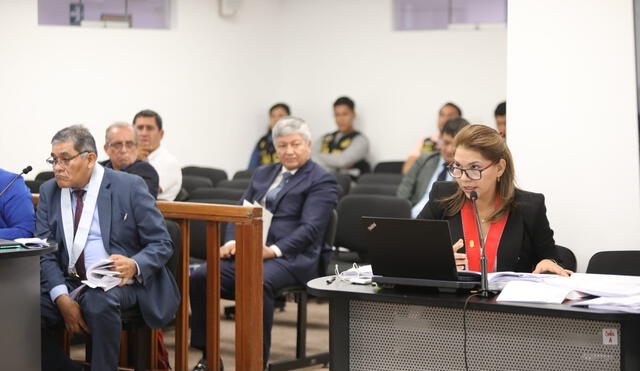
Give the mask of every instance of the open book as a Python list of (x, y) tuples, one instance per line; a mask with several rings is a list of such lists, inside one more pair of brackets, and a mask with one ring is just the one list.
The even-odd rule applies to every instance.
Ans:
[(86, 273), (87, 279), (82, 281), (83, 284), (70, 293), (70, 297), (75, 300), (75, 299), (82, 291), (85, 287), (96, 288), (101, 288), (105, 291), (107, 291), (121, 283), (122, 278), (114, 277), (120, 273), (111, 269), (114, 268), (113, 261), (110, 259), (102, 259), (89, 267)]

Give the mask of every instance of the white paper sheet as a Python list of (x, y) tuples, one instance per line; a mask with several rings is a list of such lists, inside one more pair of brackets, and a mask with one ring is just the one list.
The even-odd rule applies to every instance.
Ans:
[(572, 290), (569, 288), (551, 286), (540, 282), (522, 281), (511, 281), (506, 284), (497, 299), (498, 302), (515, 302), (538, 303), (548, 303), (561, 304)]
[(243, 202), (243, 206), (248, 207), (255, 207), (262, 208), (262, 214), (263, 228), (262, 230), (263, 234), (263, 238), (262, 242), (266, 247), (266, 241), (270, 226), (272, 221), (273, 215), (270, 211), (261, 205), (256, 201), (252, 203), (245, 199)]

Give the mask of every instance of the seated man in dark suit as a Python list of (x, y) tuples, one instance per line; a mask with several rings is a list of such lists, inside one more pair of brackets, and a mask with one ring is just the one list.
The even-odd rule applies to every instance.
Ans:
[(404, 176), (397, 190), (397, 197), (408, 199), (412, 205), (412, 217), (416, 218), (428, 202), (431, 189), (433, 185), (436, 181), (451, 181), (453, 178), (448, 174), (447, 167), (453, 160), (454, 148), (453, 144), (455, 137), (460, 130), (470, 124), (463, 118), (457, 117), (447, 121), (440, 133), (441, 144), (439, 149), (432, 152), (422, 153), (411, 167), (408, 173)]
[[(273, 129), (274, 143), (281, 163), (265, 165), (256, 169), (243, 199), (251, 202), (258, 201), (274, 214), (263, 251), (263, 289), (264, 363), (268, 361), (274, 306), (274, 295), (279, 289), (289, 285), (302, 284), (319, 275), (321, 254), (324, 247), (324, 237), (331, 213), (337, 202), (337, 182), (333, 176), (310, 159), (311, 147), (310, 134), (307, 124), (299, 118), (287, 117), (280, 120)], [(192, 273), (190, 293), (192, 314), (191, 346), (205, 350), (205, 326), (206, 266), (204, 265)], [(220, 250), (221, 258), (221, 297), (229, 299), (234, 299), (235, 275), (235, 241), (228, 241)], [(226, 234), (227, 238), (235, 236), (234, 226), (230, 224)], [(204, 359), (196, 366), (196, 370), (204, 370)]]
[(138, 136), (136, 130), (130, 124), (124, 123), (114, 123), (107, 128), (105, 136), (105, 142), (104, 149), (110, 159), (101, 164), (107, 168), (122, 171), (142, 177), (153, 197), (157, 199), (159, 184), (159, 177), (157, 171), (147, 162), (137, 159)]
[[(92, 357), (91, 370), (116, 370), (118, 361), (121, 324), (121, 311), (138, 306), (146, 324), (153, 328), (160, 328), (173, 318), (179, 302), (179, 293), (173, 277), (165, 266), (174, 251), (162, 217), (142, 178), (104, 168), (96, 162), (97, 152), (95, 142), (89, 131), (81, 126), (71, 126), (60, 131), (53, 137), (51, 156), (48, 161), (52, 166), (56, 177), (42, 184), (36, 217), (36, 236), (56, 241), (58, 250), (41, 257), (42, 370), (67, 370), (76, 368), (63, 352), (59, 332), (63, 325), (71, 333), (89, 333), (92, 341)], [(102, 288), (85, 288), (75, 292), (91, 265), (105, 258), (111, 259), (121, 281), (119, 285), (105, 292)]]

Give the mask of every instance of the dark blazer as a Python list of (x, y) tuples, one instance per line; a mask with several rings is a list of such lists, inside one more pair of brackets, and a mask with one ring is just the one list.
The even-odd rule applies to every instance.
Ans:
[[(159, 186), (159, 176), (157, 172), (153, 166), (147, 162), (140, 160), (136, 160), (136, 161), (120, 170), (130, 174), (134, 174), (142, 177), (147, 185), (149, 191), (154, 198), (157, 198)], [(110, 160), (103, 161), (101, 164), (107, 168), (112, 169), (112, 164)]]
[[(325, 244), (325, 233), (331, 214), (337, 203), (337, 184), (335, 176), (329, 173), (310, 159), (289, 179), (274, 201), (272, 209), (273, 217), (266, 243), (267, 247), (275, 243), (282, 252), (283, 256), (275, 260), (295, 276), (302, 284), (318, 276), (321, 254)], [(241, 200), (256, 201), (260, 202), (275, 179), (281, 172), (282, 165), (278, 163), (261, 166), (256, 169), (251, 179), (250, 185), (243, 195)], [(234, 239), (235, 233), (235, 224), (229, 223), (226, 235), (228, 240)]]
[[(558, 260), (553, 234), (546, 215), (546, 209), (543, 195), (516, 189), (514, 197), (514, 205), (509, 214), (498, 248), (496, 271), (508, 271), (531, 272), (539, 261), (546, 258)], [(448, 220), (452, 242), (464, 237), (460, 212), (452, 216), (445, 216), (444, 205), (438, 201), (453, 194), (459, 188), (455, 182), (436, 182), (431, 191), (429, 201), (418, 217), (424, 219)]]
[[(180, 295), (174, 279), (165, 265), (173, 253), (173, 245), (165, 226), (164, 220), (144, 182), (140, 177), (122, 172), (104, 169), (104, 175), (98, 196), (97, 205), (103, 243), (108, 254), (120, 254), (134, 259), (138, 264), (143, 281), (142, 285), (136, 285), (138, 303), (145, 322), (151, 327), (160, 328), (174, 317), (180, 299)], [(36, 217), (36, 235), (41, 238), (47, 238), (57, 241), (58, 250), (41, 256), (41, 283), (43, 291), (47, 292), (57, 285), (63, 284), (72, 279), (68, 273), (69, 260), (64, 236), (60, 202), (61, 191), (54, 178), (44, 183), (40, 188), (40, 195)]]

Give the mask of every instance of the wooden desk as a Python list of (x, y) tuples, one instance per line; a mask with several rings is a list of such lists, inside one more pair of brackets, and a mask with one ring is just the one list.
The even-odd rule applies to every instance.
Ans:
[[(463, 312), (466, 296), (434, 293), (422, 289), (407, 291), (380, 289), (369, 286), (351, 285), (338, 280), (328, 285), (326, 277), (312, 280), (307, 284), (310, 294), (330, 299), (330, 336), (331, 370), (465, 370)], [(466, 315), (466, 342), (468, 370), (640, 370), (640, 315), (599, 311), (560, 305), (496, 303), (495, 298), (487, 299), (474, 297), (469, 300)], [(611, 331), (618, 334), (611, 342), (603, 333)]]

